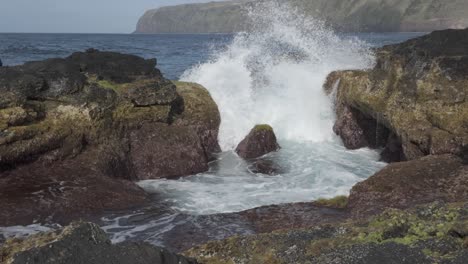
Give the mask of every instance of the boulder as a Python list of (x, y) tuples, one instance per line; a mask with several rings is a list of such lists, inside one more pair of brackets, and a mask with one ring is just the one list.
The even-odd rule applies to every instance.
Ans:
[(447, 154), (440, 156), (429, 156), (415, 160), (391, 164), (364, 181), (355, 185), (352, 189), (348, 201), (348, 209), (351, 210), (353, 217), (361, 219), (381, 212), (389, 208), (397, 208), (401, 209), (410, 208), (420, 204), (436, 201), (455, 202), (468, 201), (468, 167), (464, 165), (461, 159), (452, 155)]
[(33, 221), (52, 221), (65, 224), (77, 217), (91, 215), (106, 209), (123, 209), (144, 203), (149, 200), (144, 191), (131, 181), (137, 180), (170, 177), (179, 177), (206, 171), (214, 153), (220, 150), (217, 140), (220, 117), (217, 106), (206, 89), (199, 85), (178, 82), (177, 85), (164, 78), (156, 67), (156, 60), (147, 60), (131, 55), (92, 50), (77, 52), (66, 58), (32, 62), (17, 66), (0, 68), (0, 190), (0, 207), (10, 209), (0, 211), (0, 226), (16, 224), (29, 224)]
[(0, 249), (0, 259), (2, 263), (15, 264), (25, 263), (48, 264), (79, 264), (83, 263), (96, 264), (131, 264), (135, 263), (144, 264), (196, 264), (196, 261), (168, 251), (164, 249), (141, 242), (137, 243), (129, 242), (114, 245), (108, 240), (106, 233), (93, 223), (76, 222), (58, 231), (34, 235), (24, 240), (16, 239), (7, 241)]
[(256, 125), (250, 132), (245, 139), (240, 142), (236, 149), (236, 153), (241, 157), (245, 159), (254, 159), (262, 156), (271, 152), (277, 151), (280, 147), (277, 141), (272, 127), (268, 125)]
[(425, 36), (410, 40), (404, 43), (386, 46), (375, 51), (377, 62), (372, 70), (361, 70), (341, 71), (330, 74), (325, 84), (325, 90), (329, 93), (336, 90), (336, 109), (337, 119), (334, 130), (343, 140), (346, 146), (353, 149), (362, 147), (385, 148), (384, 155), (392, 161), (417, 159), (427, 155), (453, 154), (460, 155), (468, 142), (468, 104), (465, 98), (468, 91), (468, 48), (468, 29), (437, 31)]

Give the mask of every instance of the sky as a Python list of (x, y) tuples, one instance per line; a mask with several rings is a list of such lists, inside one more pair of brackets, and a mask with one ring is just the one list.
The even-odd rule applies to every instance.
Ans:
[(173, 5), (185, 3), (210, 2), (210, 0), (0, 0), (0, 32), (43, 33), (130, 33), (134, 31), (139, 18), (146, 10), (167, 5)]

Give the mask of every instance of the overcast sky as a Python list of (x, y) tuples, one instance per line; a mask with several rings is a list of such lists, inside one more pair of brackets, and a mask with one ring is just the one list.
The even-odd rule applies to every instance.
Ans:
[(34, 32), (45, 33), (129, 33), (134, 31), (138, 20), (145, 10), (161, 6), (185, 3), (206, 2), (210, 2), (210, 0), (0, 0), (0, 32), (26, 32), (30, 33)]

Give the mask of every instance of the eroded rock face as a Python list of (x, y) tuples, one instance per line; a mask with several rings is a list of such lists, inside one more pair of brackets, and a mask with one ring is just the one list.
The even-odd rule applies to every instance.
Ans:
[(237, 154), (241, 157), (245, 159), (252, 159), (260, 157), (271, 152), (277, 151), (280, 148), (273, 130), (271, 126), (267, 125), (256, 125), (250, 132), (243, 141), (240, 142), (236, 149)]
[(130, 181), (143, 179), (184, 176), (205, 171), (213, 153), (219, 151), (217, 138), (220, 121), (218, 108), (205, 88), (198, 85), (183, 83), (175, 84), (165, 79), (156, 67), (156, 60), (146, 60), (135, 56), (94, 50), (75, 53), (64, 59), (53, 59), (17, 66), (0, 68), (0, 182), (0, 207), (10, 209), (0, 211), (0, 226), (32, 223), (33, 219), (37, 221), (49, 220), (65, 224), (77, 216), (91, 214), (104, 209), (121, 209), (141, 204), (148, 200), (146, 194)]
[(0, 249), (0, 259), (2, 263), (11, 264), (30, 263), (43, 264), (60, 264), (65, 263), (70, 264), (79, 263), (102, 264), (110, 263), (115, 264), (131, 264), (135, 263), (162, 264), (193, 264), (197, 263), (196, 261), (170, 252), (164, 249), (156, 247), (146, 243), (136, 243), (128, 242), (112, 245), (104, 231), (100, 229), (97, 225), (91, 223), (75, 222), (62, 230), (54, 232), (36, 235), (23, 240), (16, 239), (7, 241)]
[[(382, 138), (385, 147), (390, 142), (393, 157), (399, 156), (404, 160), (410, 160), (431, 154), (460, 154), (464, 146), (468, 144), (468, 104), (465, 97), (468, 92), (468, 29), (439, 31), (406, 42), (381, 48), (376, 51), (377, 63), (374, 69), (367, 71), (346, 71), (336, 72), (330, 75), (325, 88), (330, 93), (336, 85), (336, 102), (337, 122), (334, 130), (341, 136), (348, 147), (355, 148), (366, 146), (375, 147), (365, 138), (372, 138), (372, 133), (378, 138)], [(373, 132), (373, 129), (366, 126), (366, 119), (388, 130), (387, 135)]]

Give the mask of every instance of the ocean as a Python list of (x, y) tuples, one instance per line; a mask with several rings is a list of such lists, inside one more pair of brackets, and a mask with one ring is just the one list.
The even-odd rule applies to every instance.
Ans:
[[(379, 161), (379, 150), (364, 149), (348, 151), (331, 129), (334, 123), (333, 96), (325, 95), (322, 86), (328, 74), (335, 70), (371, 68), (375, 62), (373, 53), (375, 47), (401, 42), (424, 33), (372, 33), (340, 34), (329, 30), (319, 23), (293, 15), (283, 10), (273, 10), (265, 14), (257, 14), (259, 21), (265, 25), (250, 33), (193, 35), (121, 35), (99, 34), (0, 34), (0, 58), (5, 66), (17, 65), (28, 61), (67, 56), (74, 52), (94, 48), (104, 51), (114, 51), (132, 54), (147, 58), (157, 58), (158, 66), (167, 78), (200, 83), (207, 88), (218, 105), (222, 120), (219, 139), (223, 152), (218, 155), (218, 159), (210, 164), (210, 171), (174, 180), (156, 180), (144, 181), (137, 183), (154, 197), (152, 205), (121, 212), (108, 212), (97, 221), (116, 243), (128, 240), (141, 240), (177, 250), (177, 243), (187, 242), (187, 234), (198, 234), (204, 237), (203, 241), (223, 238), (238, 234), (250, 234), (253, 230), (232, 218), (219, 217), (219, 214), (236, 212), (267, 205), (302, 202), (348, 194), (353, 185), (367, 178), (387, 164)], [(239, 158), (233, 150), (254, 125), (261, 123), (272, 124), (282, 149), (263, 158), (281, 167), (281, 174), (274, 176), (253, 173), (250, 168), (251, 164)], [(0, 232), (4, 237), (21, 236), (54, 228), (54, 223), (37, 223), (26, 227), (0, 227)]]
[[(149, 35), (123, 34), (36, 34), (14, 33), (0, 33), (0, 58), (5, 66), (17, 65), (29, 61), (43, 60), (48, 58), (65, 57), (75, 52), (93, 48), (104, 51), (113, 51), (137, 55), (146, 58), (157, 58), (158, 66), (168, 79), (177, 80), (187, 70), (198, 64), (204, 63), (211, 59), (213, 54), (218, 50), (225, 48), (233, 40), (234, 34), (171, 34)], [(350, 34), (341, 34), (345, 38), (358, 38), (368, 43), (372, 46), (380, 46), (400, 42), (418, 36), (424, 33), (366, 33)]]

